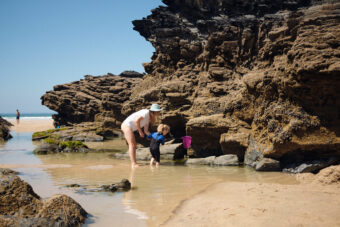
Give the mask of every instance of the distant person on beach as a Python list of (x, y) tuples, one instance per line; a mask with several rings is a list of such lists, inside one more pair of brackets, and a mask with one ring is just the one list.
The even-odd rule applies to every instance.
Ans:
[(16, 111), (16, 117), (17, 123), (19, 123), (20, 115), (20, 113), (18, 109)]
[[(152, 104), (150, 109), (143, 109), (132, 114), (126, 118), (123, 122), (121, 126), (122, 132), (123, 130), (124, 135), (129, 147), (129, 154), (132, 168), (137, 167), (138, 167), (138, 165), (136, 161), (136, 141), (134, 133), (134, 131), (138, 131), (139, 134), (141, 138), (144, 138), (146, 133), (147, 136), (150, 135), (149, 128), (149, 122), (154, 123), (157, 121), (160, 114), (161, 108), (158, 104)], [(143, 133), (142, 128), (144, 128), (144, 132)]]
[(170, 128), (168, 125), (164, 124), (160, 124), (157, 129), (157, 132), (153, 132), (146, 138), (151, 139), (150, 146), (150, 152), (152, 156), (151, 160), (150, 161), (150, 166), (153, 166), (154, 161), (156, 161), (156, 167), (158, 167), (160, 163), (160, 144), (164, 145), (165, 141), (165, 136), (170, 132)]

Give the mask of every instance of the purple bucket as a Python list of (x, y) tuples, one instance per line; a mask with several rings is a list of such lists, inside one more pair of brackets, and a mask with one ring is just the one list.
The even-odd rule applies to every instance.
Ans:
[(183, 147), (186, 149), (188, 149), (190, 147), (192, 138), (191, 136), (183, 136), (182, 139), (183, 143)]

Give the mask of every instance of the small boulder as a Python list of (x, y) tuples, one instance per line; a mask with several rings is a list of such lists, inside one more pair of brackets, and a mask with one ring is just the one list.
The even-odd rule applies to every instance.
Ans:
[(283, 167), (283, 172), (294, 173), (294, 174), (299, 173), (316, 173), (322, 169), (323, 169), (338, 162), (336, 158), (331, 158), (327, 160), (316, 160), (303, 163), (293, 164), (284, 168)]
[(340, 183), (340, 165), (335, 165), (337, 166), (331, 166), (324, 169), (319, 172), (316, 176), (316, 181), (321, 183), (324, 184), (331, 184)]
[(67, 187), (73, 188), (80, 187), (81, 187), (81, 185), (75, 183), (73, 184), (69, 184), (65, 186)]
[(5, 168), (0, 168), (0, 175), (15, 175), (19, 174), (19, 173), (13, 170)]
[(160, 149), (161, 159), (175, 160), (179, 159), (183, 159), (185, 154), (186, 154), (186, 148), (185, 150), (182, 143), (174, 143), (172, 144), (166, 144), (161, 146)]
[(235, 166), (239, 165), (239, 164), (238, 156), (236, 155), (230, 154), (228, 155), (223, 155), (215, 158), (213, 162), (214, 165), (229, 166)]
[(87, 216), (87, 212), (74, 200), (70, 197), (65, 195), (55, 195), (50, 198), (44, 201), (41, 209), (37, 215), (43, 219), (48, 219), (50, 223), (54, 223), (54, 226), (80, 226), (84, 223)]
[(269, 158), (263, 158), (261, 161), (257, 162), (256, 167), (255, 166), (256, 171), (279, 171), (280, 169), (280, 162), (276, 160)]
[(33, 152), (36, 154), (44, 154), (57, 153), (59, 152), (59, 148), (57, 144), (46, 143), (44, 142), (42, 143), (35, 148)]
[(222, 156), (215, 157), (217, 156), (211, 156), (204, 158), (189, 158), (186, 162), (186, 164), (201, 165), (210, 165), (229, 166), (235, 166), (239, 165), (239, 161), (237, 155), (222, 155)]
[(186, 162), (186, 164), (195, 165), (213, 165), (216, 158), (215, 156), (209, 156), (211, 157), (201, 158), (189, 158)]
[(121, 182), (112, 184), (110, 185), (102, 185), (101, 188), (106, 191), (112, 191), (110, 192), (121, 191), (127, 191), (131, 189), (131, 183), (126, 179), (122, 179)]

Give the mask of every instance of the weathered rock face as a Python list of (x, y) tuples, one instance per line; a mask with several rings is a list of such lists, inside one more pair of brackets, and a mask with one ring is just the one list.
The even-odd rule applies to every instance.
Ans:
[(85, 210), (76, 202), (71, 198), (65, 195), (56, 195), (44, 201), (35, 193), (30, 185), (20, 179), (15, 172), (7, 169), (1, 169), (0, 172), (0, 225), (3, 226), (81, 226), (85, 221), (87, 214)]
[[(164, 121), (176, 126), (176, 119), (186, 123), (186, 132), (193, 137), (192, 148), (196, 154), (208, 155), (221, 154), (236, 154), (247, 163), (254, 166), (265, 157), (292, 163), (296, 156), (302, 153), (305, 159), (315, 159), (321, 156), (340, 158), (340, 130), (339, 113), (340, 107), (339, 94), (336, 90), (340, 83), (340, 27), (340, 0), (327, 5), (326, 1), (222, 1), (163, 1), (169, 6), (155, 9), (149, 17), (133, 22), (137, 31), (153, 44), (156, 50), (150, 63), (145, 64), (145, 70), (149, 73), (131, 95), (131, 99), (124, 104), (123, 112), (137, 106), (147, 100), (154, 101), (160, 100), (165, 108)], [(151, 81), (158, 81), (157, 85), (150, 86)]]
[[(119, 81), (132, 89), (126, 90), (103, 90), (110, 92), (110, 105), (104, 108), (100, 105), (90, 109), (99, 110), (98, 116), (109, 116), (118, 122), (134, 111), (147, 107), (152, 103), (159, 102), (164, 109), (162, 121), (169, 124), (176, 138), (186, 134), (193, 136), (191, 150), (198, 156), (207, 156), (225, 154), (235, 154), (246, 163), (255, 167), (264, 157), (280, 161), (280, 168), (293, 163), (298, 156), (307, 161), (333, 157), (340, 161), (340, 94), (337, 90), (340, 85), (340, 1), (318, 1), (298, 0), (292, 1), (278, 0), (274, 1), (204, 0), (163, 0), (167, 7), (160, 7), (152, 11), (151, 15), (141, 20), (133, 21), (134, 29), (151, 42), (155, 49), (151, 62), (143, 64), (147, 73), (142, 79), (126, 80)], [(74, 108), (68, 109), (77, 99), (76, 92), (70, 93), (68, 100), (50, 94), (64, 94), (60, 88), (56, 87), (54, 91), (43, 96), (43, 103), (59, 112), (59, 117), (75, 122), (94, 119), (95, 114), (89, 113), (86, 107), (93, 103), (92, 96), (99, 102), (104, 96), (89, 92), (84, 104), (73, 113)], [(84, 80), (71, 85), (79, 90), (89, 89)], [(114, 77), (103, 76), (95, 80), (111, 80), (110, 86), (116, 87)], [(75, 118), (67, 115), (77, 116), (92, 116)], [(104, 86), (97, 82), (98, 87)], [(102, 88), (96, 88), (100, 93)]]
[(12, 138), (11, 134), (9, 132), (9, 127), (13, 125), (12, 124), (4, 119), (0, 116), (0, 141), (8, 140), (8, 139)]
[(48, 92), (41, 97), (42, 101), (42, 104), (59, 113), (53, 117), (57, 125), (67, 125), (75, 123), (98, 120), (103, 122), (103, 125), (118, 126), (124, 117), (121, 113), (121, 106), (123, 102), (127, 101), (131, 93), (131, 88), (137, 83), (141, 81), (142, 74), (131, 71), (126, 71), (117, 76), (112, 74), (108, 74), (104, 76), (93, 76), (87, 75), (84, 79), (66, 84), (54, 86), (54, 90)]

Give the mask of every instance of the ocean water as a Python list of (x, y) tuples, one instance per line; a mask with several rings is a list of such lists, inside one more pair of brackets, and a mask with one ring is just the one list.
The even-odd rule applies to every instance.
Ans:
[[(53, 113), (20, 113), (20, 119), (51, 119)], [(16, 113), (0, 113), (0, 116), (7, 120), (16, 119)]]

